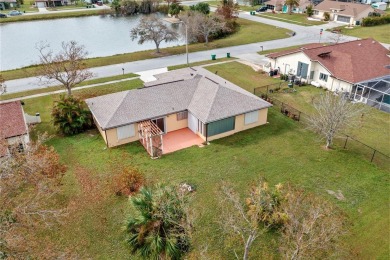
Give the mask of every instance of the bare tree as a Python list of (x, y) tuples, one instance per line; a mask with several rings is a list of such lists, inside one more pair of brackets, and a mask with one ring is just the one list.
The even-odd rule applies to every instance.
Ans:
[[(253, 187), (247, 199), (246, 197), (246, 204), (242, 203), (238, 193), (233, 190), (227, 183), (223, 183), (221, 187), (220, 202), (222, 211), (221, 214), (221, 224), (224, 230), (229, 233), (232, 232), (239, 235), (244, 245), (243, 259), (247, 260), (249, 257), (250, 248), (258, 236), (267, 232), (268, 228), (274, 225), (276, 226), (280, 224), (283, 220), (282, 214), (278, 214), (281, 185), (277, 185), (275, 189), (270, 189), (267, 183), (263, 182), (259, 182), (259, 184)], [(234, 251), (236, 258), (239, 258), (236, 252)]]
[(309, 117), (309, 128), (320, 134), (326, 141), (326, 148), (330, 148), (333, 142), (333, 139), (342, 131), (357, 124), (358, 122), (358, 117), (364, 110), (364, 108), (350, 102), (345, 98), (337, 95), (331, 92), (327, 92), (319, 98), (318, 102), (314, 103), (315, 113)]
[(66, 169), (59, 161), (59, 157), (52, 147), (48, 147), (43, 144), (44, 138), (28, 145), (22, 153), (17, 146), (14, 151), (10, 156), (3, 158), (0, 164), (0, 252), (16, 259), (23, 258), (21, 254), (28, 253), (32, 250), (29, 246), (37, 228), (52, 225), (58, 221), (67, 212), (63, 209), (55, 206), (56, 202), (55, 197), (61, 189), (60, 184), (62, 176)]
[(79, 45), (76, 41), (72, 41), (68, 42), (62, 42), (62, 49), (55, 55), (49, 44), (39, 43), (36, 48), (38, 49), (41, 66), (38, 67), (38, 71), (41, 79), (47, 83), (54, 79), (61, 83), (67, 90), (68, 95), (71, 95), (71, 89), (76, 85), (94, 76), (93, 73), (88, 70), (87, 69), (84, 59), (87, 57), (88, 53), (83, 45)]
[(192, 24), (196, 25), (195, 29), (197, 33), (201, 35), (204, 39), (206, 45), (208, 44), (210, 35), (226, 28), (226, 22), (225, 24), (224, 19), (222, 16), (214, 15), (206, 15), (202, 13), (198, 12), (194, 12), (194, 14), (192, 17)]
[(159, 47), (162, 41), (168, 42), (177, 41), (178, 39), (178, 33), (168, 28), (166, 24), (159, 18), (155, 14), (151, 15), (142, 17), (138, 25), (130, 31), (130, 36), (132, 40), (138, 39), (138, 44), (143, 44), (144, 42), (151, 41), (155, 43), (156, 47), (156, 53), (160, 53)]
[(280, 246), (280, 250), (285, 259), (326, 259), (335, 257), (341, 250), (339, 242), (340, 237), (345, 234), (344, 225), (345, 219), (332, 204), (311, 194), (306, 194), (301, 190), (295, 189), (289, 186), (285, 192), (287, 195), (281, 205), (282, 212), (287, 215), (288, 220), (283, 226)]
[(7, 88), (5, 83), (4, 83), (5, 81), (2, 75), (0, 73), (0, 95), (1, 95), (7, 92)]

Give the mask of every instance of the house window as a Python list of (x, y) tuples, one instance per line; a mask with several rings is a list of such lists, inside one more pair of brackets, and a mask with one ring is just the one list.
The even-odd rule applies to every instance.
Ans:
[(118, 140), (121, 140), (135, 136), (134, 124), (132, 124), (123, 126), (117, 128), (117, 136)]
[(327, 82), (328, 78), (328, 75), (326, 74), (320, 73), (319, 78), (321, 80)]
[(235, 117), (232, 117), (228, 118), (214, 122), (208, 124), (207, 129), (207, 136), (212, 136), (234, 130), (235, 126)]
[(182, 111), (184, 112), (180, 112), (176, 114), (177, 118), (177, 121), (183, 120), (188, 118), (188, 112), (186, 111)]
[(251, 124), (257, 122), (259, 117), (259, 111), (255, 111), (247, 113), (245, 115), (245, 125)]
[(319, 15), (319, 11), (318, 10), (314, 10), (314, 15)]

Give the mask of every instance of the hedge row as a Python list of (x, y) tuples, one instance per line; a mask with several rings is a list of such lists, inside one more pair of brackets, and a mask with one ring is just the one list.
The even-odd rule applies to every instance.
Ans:
[(390, 15), (384, 15), (386, 16), (375, 17), (371, 17), (363, 18), (362, 25), (363, 26), (368, 27), (373, 26), (386, 24), (390, 24)]

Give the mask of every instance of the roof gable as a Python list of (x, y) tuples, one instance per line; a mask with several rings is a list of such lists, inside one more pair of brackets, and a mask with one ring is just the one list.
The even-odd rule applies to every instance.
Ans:
[[(166, 82), (168, 73), (161, 77), (162, 81), (156, 80), (154, 86), (152, 82), (146, 84), (148, 87), (111, 94), (85, 100), (98, 123), (104, 130), (117, 127), (123, 125), (159, 117), (186, 110), (190, 111), (193, 115), (203, 122), (206, 123), (248, 112), (265, 108), (271, 106), (269, 103), (233, 84), (203, 69), (199, 69), (195, 72), (184, 69), (180, 71), (171, 72), (175, 79), (173, 82)], [(184, 72), (186, 80), (178, 80), (177, 76)], [(187, 74), (192, 74), (190, 79)]]
[(362, 12), (367, 10), (371, 10), (374, 11), (374, 9), (369, 5), (357, 3), (343, 2), (324, 0), (313, 8), (315, 10), (324, 11), (328, 12), (332, 10), (338, 11), (340, 12), (336, 12), (344, 15), (355, 16)]
[[(365, 80), (389, 74), (390, 72), (385, 66), (390, 64), (390, 59), (387, 55), (389, 51), (379, 43), (370, 38), (368, 39), (353, 41), (332, 45), (302, 50), (312, 61), (317, 61), (323, 65), (334, 77), (348, 82), (355, 83)], [(320, 55), (323, 53), (329, 53), (329, 55)]]

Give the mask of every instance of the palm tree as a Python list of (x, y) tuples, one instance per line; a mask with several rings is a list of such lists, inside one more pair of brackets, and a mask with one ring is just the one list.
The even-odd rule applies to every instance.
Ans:
[(187, 223), (187, 213), (184, 206), (185, 202), (175, 188), (171, 187), (156, 186), (155, 191), (148, 188), (142, 188), (139, 195), (131, 199), (132, 204), (138, 216), (128, 218), (126, 231), (129, 235), (127, 241), (132, 249), (132, 253), (139, 253), (143, 258), (152, 259), (181, 259), (184, 253), (188, 252), (189, 248), (189, 229)]
[(289, 14), (292, 14), (292, 11), (293, 7), (298, 6), (299, 6), (299, 0), (286, 0), (285, 3), (285, 4), (289, 6)]
[(58, 127), (61, 132), (66, 135), (73, 135), (79, 133), (92, 126), (93, 122), (91, 113), (86, 107), (84, 102), (72, 96), (61, 95), (60, 100), (56, 101), (52, 111), (53, 121), (54, 125)]

